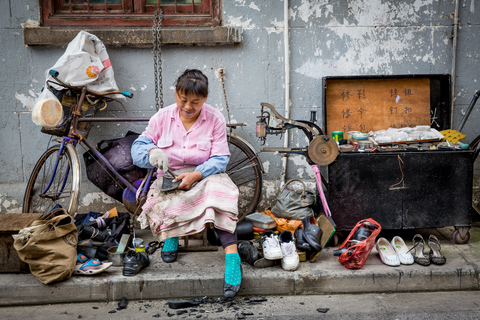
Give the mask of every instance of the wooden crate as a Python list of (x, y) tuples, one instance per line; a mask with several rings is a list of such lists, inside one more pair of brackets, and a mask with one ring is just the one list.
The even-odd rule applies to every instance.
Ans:
[(17, 234), (22, 229), (29, 226), (33, 221), (40, 218), (43, 214), (21, 213), (13, 213), (9, 214), (4, 214), (0, 215), (0, 272), (10, 272), (12, 273), (25, 272), (29, 271), (28, 265), (19, 259), (18, 255), (13, 245), (14, 240), (12, 236), (13, 234)]

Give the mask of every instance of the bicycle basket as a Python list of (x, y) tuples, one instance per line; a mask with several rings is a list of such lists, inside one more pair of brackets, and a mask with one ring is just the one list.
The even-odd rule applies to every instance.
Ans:
[[(58, 126), (54, 127), (42, 127), (41, 132), (52, 135), (60, 136), (64, 136), (68, 135), (71, 126), (72, 118), (72, 113), (73, 107), (76, 103), (76, 97), (72, 96), (72, 94), (69, 89), (57, 90), (51, 86), (51, 90), (60, 101), (63, 107), (64, 117), (62, 121)], [(95, 116), (98, 110), (96, 108), (92, 108), (92, 105), (88, 101), (84, 101), (82, 107), (82, 112), (84, 117), (92, 116), (93, 117)], [(80, 122), (77, 126), (77, 132), (86, 138), (92, 126), (92, 122)]]
[(67, 89), (62, 90), (58, 90), (53, 87), (48, 88), (50, 89), (44, 88), (44, 90), (50, 90), (57, 98), (61, 103), (63, 108), (63, 112), (64, 116), (60, 124), (54, 127), (42, 127), (41, 130), (42, 133), (59, 136), (63, 136), (68, 134), (70, 127), (70, 122), (71, 124), (70, 117), (71, 111), (69, 106), (65, 106), (63, 102), (63, 97), (67, 90)]

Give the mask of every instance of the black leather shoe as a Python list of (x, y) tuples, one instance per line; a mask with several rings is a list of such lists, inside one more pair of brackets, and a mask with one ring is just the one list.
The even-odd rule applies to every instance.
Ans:
[[(239, 285), (231, 285), (226, 283), (224, 278), (223, 287), (223, 293), (225, 298), (232, 298), (236, 296), (240, 290), (241, 288), (241, 281)], [(241, 275), (243, 275), (243, 271), (241, 266), (240, 265)]]
[(274, 266), (278, 264), (280, 260), (270, 260), (263, 258), (261, 258), (255, 261), (253, 266), (256, 268), (265, 268)]
[(141, 270), (149, 265), (150, 261), (147, 253), (145, 252), (136, 252), (133, 250), (129, 250), (126, 254), (124, 259), (123, 270), (123, 276), (132, 276), (138, 274)]
[(301, 251), (302, 251), (306, 252), (311, 250), (311, 246), (306, 241), (304, 237), (304, 232), (302, 228), (297, 228), (295, 231), (295, 243), (297, 248)]
[(322, 234), (322, 230), (321, 229), (318, 225), (316, 220), (314, 216), (311, 216), (307, 217), (302, 220), (303, 228), (303, 234), (304, 238), (308, 243), (314, 251), (320, 251), (323, 249), (322, 248), (320, 244)]
[(111, 233), (109, 229), (100, 230), (91, 226), (90, 226), (83, 224), (78, 227), (78, 238), (82, 240), (86, 240), (91, 239), (98, 242), (103, 242), (109, 237)]
[(171, 263), (176, 261), (177, 257), (178, 251), (170, 251), (166, 252), (162, 251), (161, 254), (162, 260), (167, 263)]
[(248, 241), (240, 241), (237, 246), (239, 255), (242, 261), (246, 262), (253, 266), (255, 261), (259, 259), (258, 255), (258, 251), (257, 249), (252, 242)]

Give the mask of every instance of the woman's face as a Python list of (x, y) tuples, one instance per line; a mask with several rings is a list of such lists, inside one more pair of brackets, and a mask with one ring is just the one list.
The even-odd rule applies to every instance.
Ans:
[(207, 97), (198, 96), (191, 94), (187, 95), (181, 92), (175, 91), (176, 101), (179, 112), (182, 119), (195, 120), (197, 119), (200, 113), (201, 109), (203, 105), (206, 101)]

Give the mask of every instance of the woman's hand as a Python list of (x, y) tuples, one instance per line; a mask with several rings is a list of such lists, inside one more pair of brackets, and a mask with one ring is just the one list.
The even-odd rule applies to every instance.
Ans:
[(156, 148), (149, 150), (149, 161), (151, 165), (155, 167), (160, 168), (165, 172), (167, 172), (169, 168), (168, 160), (168, 156), (167, 155), (163, 150)]
[(202, 177), (202, 176), (201, 172), (197, 171), (193, 172), (191, 172), (183, 173), (177, 176), (176, 180), (182, 180), (181, 184), (179, 185), (177, 189), (189, 190), (195, 182), (201, 181)]

